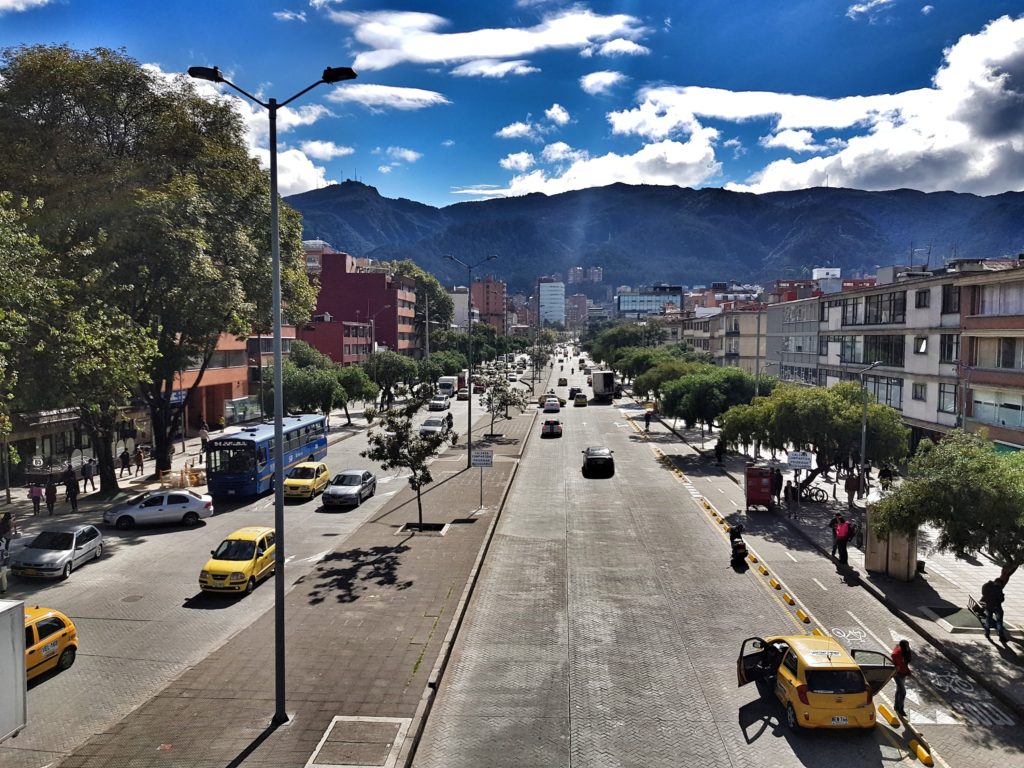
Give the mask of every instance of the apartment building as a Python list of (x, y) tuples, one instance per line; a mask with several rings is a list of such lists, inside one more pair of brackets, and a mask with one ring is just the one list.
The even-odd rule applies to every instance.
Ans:
[(767, 328), (764, 307), (758, 303), (724, 306), (721, 312), (708, 318), (708, 348), (714, 359), (716, 365), (740, 368), (752, 374), (758, 371), (764, 372), (767, 335)]
[(564, 326), (566, 318), (565, 283), (549, 278), (542, 278), (538, 284), (539, 306), (539, 317), (541, 324), (559, 325)]
[(496, 328), (499, 335), (505, 335), (507, 326), (507, 290), (505, 282), (489, 275), (483, 279), (474, 280), (471, 290), (471, 298), (472, 306), (479, 312), (479, 318), (473, 318)]

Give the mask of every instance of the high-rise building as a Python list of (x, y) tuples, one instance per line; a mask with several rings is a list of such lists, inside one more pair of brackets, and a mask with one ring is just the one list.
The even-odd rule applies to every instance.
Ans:
[(555, 281), (550, 278), (542, 278), (539, 283), (539, 316), (541, 325), (565, 325), (566, 317), (565, 284), (560, 281)]
[(598, 266), (592, 266), (587, 269), (586, 276), (587, 281), (593, 283), (603, 283), (603, 268)]
[(452, 322), (453, 326), (464, 329), (468, 326), (469, 310), (470, 301), (469, 290), (464, 286), (455, 286), (447, 292), (453, 303), (453, 317)]
[(583, 267), (577, 266), (573, 266), (567, 272), (567, 284), (576, 284), (584, 282), (586, 278), (586, 273)]
[(569, 328), (581, 328), (586, 326), (588, 321), (588, 300), (585, 294), (575, 294), (566, 298), (566, 326)]
[(505, 282), (496, 279), (492, 276), (487, 276), (482, 280), (478, 279), (474, 281), (471, 290), (471, 297), (473, 306), (479, 313), (479, 320), (496, 328), (500, 336), (506, 334), (507, 302), (507, 291)]

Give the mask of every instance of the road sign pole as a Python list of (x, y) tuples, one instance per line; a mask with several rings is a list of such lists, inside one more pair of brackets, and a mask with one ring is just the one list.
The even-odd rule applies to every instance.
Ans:
[(480, 498), (479, 509), (483, 510), (483, 466), (479, 467), (480, 485)]

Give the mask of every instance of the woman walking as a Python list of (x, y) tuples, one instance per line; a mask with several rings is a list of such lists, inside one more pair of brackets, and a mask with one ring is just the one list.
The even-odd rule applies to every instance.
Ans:
[(57, 497), (57, 491), (56, 486), (52, 481), (48, 481), (45, 490), (44, 499), (48, 510), (48, 514), (52, 516)]

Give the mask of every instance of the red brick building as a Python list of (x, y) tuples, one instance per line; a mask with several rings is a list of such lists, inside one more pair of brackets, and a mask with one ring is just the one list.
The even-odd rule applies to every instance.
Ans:
[(502, 281), (497, 280), (492, 276), (488, 276), (482, 280), (478, 279), (474, 281), (471, 291), (472, 306), (478, 311), (480, 322), (486, 323), (496, 328), (499, 335), (505, 335), (507, 326), (506, 318), (507, 300), (506, 284)]

